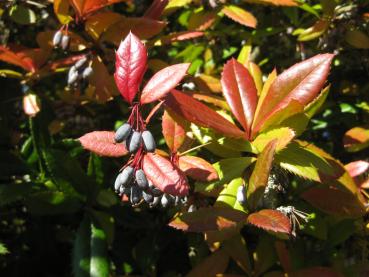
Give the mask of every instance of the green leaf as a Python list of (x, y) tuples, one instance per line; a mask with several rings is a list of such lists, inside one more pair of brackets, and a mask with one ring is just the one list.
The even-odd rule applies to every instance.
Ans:
[(106, 239), (108, 244), (112, 243), (114, 239), (115, 224), (114, 217), (107, 213), (99, 211), (93, 210), (91, 212), (92, 217), (98, 226), (102, 229), (103, 229), (106, 235)]
[(107, 256), (107, 249), (106, 236), (103, 230), (99, 228), (92, 222), (88, 216), (85, 216), (78, 229), (76, 237), (74, 241), (72, 260), (73, 272), (75, 277), (109, 277), (109, 262)]
[(218, 207), (227, 206), (237, 210), (239, 210), (243, 212), (247, 212), (244, 208), (237, 200), (237, 190), (239, 186), (243, 185), (243, 178), (242, 179), (241, 177), (233, 179), (229, 184), (228, 183), (220, 193), (214, 205), (214, 206)]
[(101, 205), (102, 207), (106, 207), (108, 208), (118, 203), (118, 199), (115, 193), (109, 190), (101, 190), (98, 194), (96, 198), (97, 203)]
[(262, 273), (266, 271), (277, 262), (277, 255), (274, 247), (270, 246), (274, 245), (274, 241), (272, 237), (267, 235), (262, 235), (260, 236), (259, 237), (258, 244), (257, 244), (255, 252), (253, 253), (254, 263), (254, 275), (257, 276), (261, 276), (261, 272)]
[(321, 240), (325, 240), (327, 239), (328, 229), (326, 221), (318, 214), (311, 214), (307, 223), (303, 225), (300, 226), (300, 230), (304, 233), (314, 237)]
[(19, 72), (13, 70), (5, 69), (0, 69), (0, 76), (3, 77), (11, 78), (22, 79), (24, 75)]
[(40, 192), (32, 194), (25, 200), (25, 204), (30, 213), (41, 215), (46, 215), (63, 214), (74, 213), (78, 211), (81, 207), (81, 202), (77, 198), (67, 195), (62, 192), (50, 191), (43, 191), (45, 192)]
[(18, 184), (14, 183), (12, 184), (8, 184), (0, 185), (0, 206), (2, 206), (10, 204), (27, 196), (31, 193), (32, 189), (32, 188), (34, 184), (28, 183), (22, 183)]
[(0, 242), (0, 255), (5, 255), (9, 253), (8, 249), (6, 247), (3, 243)]
[(299, 41), (307, 41), (315, 39), (323, 35), (328, 29), (330, 22), (324, 19), (320, 20), (318, 20), (314, 25), (306, 29), (300, 33), (297, 39)]
[(195, 187), (195, 191), (200, 192), (209, 192), (220, 187), (234, 179), (238, 177), (241, 177), (244, 171), (255, 159), (251, 157), (241, 157), (237, 158), (224, 159), (212, 165), (217, 172), (220, 180), (214, 182), (208, 183), (196, 183)]
[(90, 155), (88, 166), (87, 175), (96, 181), (97, 184), (101, 185), (103, 182), (104, 178), (104, 174), (102, 162), (102, 158), (95, 154), (91, 152)]
[(329, 245), (327, 246), (332, 248), (346, 241), (351, 236), (355, 233), (356, 229), (354, 220), (350, 219), (345, 219), (335, 224), (329, 228), (327, 244)]
[(248, 205), (252, 210), (256, 209), (259, 202), (264, 193), (266, 185), (268, 184), (268, 180), (277, 144), (277, 139), (276, 139), (269, 142), (265, 147), (258, 157), (253, 171), (249, 180), (249, 184), (247, 190), (247, 199)]
[(289, 128), (288, 127), (285, 127), (281, 128), (273, 129), (264, 133), (262, 133), (256, 137), (252, 144), (258, 151), (259, 153), (263, 151), (267, 144), (276, 139), (277, 141), (276, 148), (276, 152), (277, 152), (286, 147), (291, 141), (295, 136), (295, 132)]
[(313, 99), (315, 100), (305, 107), (304, 112), (308, 117), (308, 118), (312, 118), (321, 108), (325, 101), (329, 93), (330, 89), (330, 85), (328, 85), (328, 86), (324, 88), (317, 98)]
[(34, 12), (29, 8), (22, 5), (14, 5), (9, 11), (9, 15), (11, 19), (15, 22), (19, 24), (25, 25), (32, 24), (36, 22), (36, 16)]

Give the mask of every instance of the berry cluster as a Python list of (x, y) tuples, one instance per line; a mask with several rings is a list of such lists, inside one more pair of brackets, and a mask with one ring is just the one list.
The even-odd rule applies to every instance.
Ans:
[(77, 61), (70, 69), (68, 73), (67, 82), (69, 86), (74, 86), (74, 87), (78, 86), (80, 80), (86, 80), (92, 75), (93, 71), (93, 70), (90, 64), (91, 63), (89, 58), (87, 55)]
[(56, 48), (60, 47), (61, 49), (66, 50), (68, 49), (70, 42), (71, 39), (69, 35), (61, 29), (54, 34), (52, 42), (53, 46)]

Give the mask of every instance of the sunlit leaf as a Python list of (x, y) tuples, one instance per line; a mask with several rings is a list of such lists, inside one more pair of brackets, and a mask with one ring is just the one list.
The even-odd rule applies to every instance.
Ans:
[(345, 133), (343, 140), (343, 143), (346, 150), (350, 152), (356, 152), (361, 150), (364, 149), (369, 146), (369, 129), (367, 129), (363, 127), (354, 127)]
[(249, 215), (247, 219), (248, 223), (268, 231), (278, 232), (290, 234), (291, 230), (291, 227), (289, 218), (287, 217), (282, 213), (276, 210), (264, 209)]
[(185, 121), (174, 114), (169, 112), (170, 111), (165, 110), (162, 119), (162, 132), (166, 143), (171, 152), (177, 152), (179, 148), (180, 148), (184, 141), (186, 136), (186, 129), (190, 127), (189, 126), (188, 122)]
[(236, 22), (248, 27), (255, 28), (257, 24), (257, 19), (249, 12), (245, 10), (240, 7), (233, 5), (227, 5), (222, 8), (222, 12), (228, 17)]
[(322, 19), (320, 20), (319, 20), (311, 27), (306, 29), (302, 32), (300, 33), (298, 37), (298, 41), (307, 41), (315, 39), (323, 35), (328, 29), (330, 23), (328, 20)]
[(123, 19), (123, 16), (117, 13), (111, 12), (103, 12), (105, 13), (100, 13), (89, 16), (85, 23), (85, 29), (90, 36), (96, 40), (100, 38), (101, 34), (103, 33), (111, 26)]
[(54, 9), (54, 13), (55, 13), (60, 23), (64, 25), (69, 23), (74, 20), (73, 19), (71, 15), (69, 14), (70, 4), (69, 0), (54, 0), (53, 4)]
[(179, 159), (179, 168), (188, 176), (194, 179), (194, 180), (206, 182), (209, 181), (213, 181), (218, 179), (218, 175), (216, 171), (210, 163), (203, 159), (199, 157), (193, 156), (181, 156)]
[(287, 127), (283, 127), (281, 128), (273, 129), (264, 133), (262, 133), (256, 137), (254, 141), (252, 143), (255, 148), (260, 152), (262, 151), (269, 142), (275, 139), (277, 139), (276, 151), (278, 152), (287, 146), (295, 136), (295, 132), (289, 128)]

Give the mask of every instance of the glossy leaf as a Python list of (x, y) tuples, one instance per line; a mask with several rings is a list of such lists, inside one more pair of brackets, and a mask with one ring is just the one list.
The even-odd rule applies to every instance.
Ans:
[(257, 24), (257, 19), (249, 12), (245, 10), (240, 7), (233, 5), (227, 5), (222, 8), (222, 12), (228, 17), (236, 22), (248, 27), (255, 28)]
[(343, 140), (343, 143), (346, 150), (350, 152), (356, 152), (366, 148), (369, 146), (369, 129), (368, 129), (361, 127), (354, 127), (345, 133)]
[(307, 116), (309, 118), (311, 118), (320, 110), (324, 103), (328, 95), (330, 89), (330, 85), (328, 85), (328, 86), (324, 88), (320, 94), (307, 106), (305, 107), (304, 112)]
[(174, 90), (170, 93), (169, 93), (165, 99), (164, 105), (169, 108), (174, 112), (191, 122), (192, 122), (203, 127), (211, 128), (218, 132), (227, 136), (239, 138), (244, 136), (244, 133), (240, 129), (223, 117), (205, 105), (182, 92)]
[(221, 249), (213, 253), (207, 257), (200, 263), (189, 272), (186, 276), (189, 277), (213, 276), (227, 276), (222, 274), (226, 271), (229, 261), (229, 256), (227, 252)]
[(215, 22), (217, 18), (217, 13), (213, 11), (207, 11), (201, 10), (203, 11), (199, 11), (192, 13), (188, 20), (188, 24), (187, 28), (190, 30), (195, 31), (204, 31), (211, 27)]
[(186, 137), (186, 130), (189, 126), (187, 122), (180, 118), (174, 114), (169, 112), (170, 111), (165, 110), (162, 119), (162, 132), (166, 143), (171, 152), (177, 152), (183, 143)]
[(218, 175), (216, 171), (210, 163), (203, 159), (199, 157), (193, 156), (181, 156), (179, 159), (179, 168), (188, 176), (195, 180), (200, 181), (207, 182), (211, 181), (218, 180)]
[(160, 46), (166, 44), (171, 44), (175, 42), (187, 40), (196, 38), (204, 36), (205, 33), (200, 31), (185, 31), (181, 32), (175, 32), (165, 36), (160, 37), (160, 39), (155, 42), (155, 46)]
[(334, 56), (331, 54), (320, 54), (297, 64), (291, 67), (285, 71), (274, 80), (260, 107), (259, 112), (255, 118), (253, 126), (253, 132), (254, 134), (259, 131), (264, 123), (271, 117), (278, 112), (288, 107), (292, 101), (297, 101), (303, 105), (306, 105), (315, 99), (322, 88), (325, 82), (329, 72), (331, 62)]
[(112, 12), (103, 12), (105, 13), (100, 13), (89, 16), (85, 23), (85, 29), (87, 32), (93, 39), (98, 40), (103, 33), (109, 29), (109, 27), (113, 25), (123, 19), (122, 15)]
[(71, 3), (77, 14), (80, 18), (85, 18), (88, 14), (98, 10), (102, 8), (115, 3), (121, 2), (124, 0), (74, 0), (70, 0)]
[(345, 169), (347, 170), (351, 177), (356, 177), (361, 175), (368, 171), (369, 167), (369, 162), (362, 160), (357, 161), (351, 162), (345, 165)]
[(189, 190), (189, 186), (185, 177), (178, 168), (174, 165), (168, 160), (156, 154), (148, 153), (144, 157), (142, 167), (148, 179), (157, 187), (162, 191), (173, 195), (184, 196), (188, 194)]
[(211, 104), (224, 110), (230, 110), (230, 109), (227, 103), (224, 99), (224, 98), (213, 94), (209, 94), (201, 93), (191, 92), (192, 97), (198, 100), (202, 101), (206, 103)]
[(233, 113), (237, 119), (241, 124), (246, 132), (246, 135), (249, 136), (250, 130), (254, 116), (255, 111), (257, 103), (257, 91), (252, 77), (246, 68), (242, 64), (238, 63), (235, 59), (232, 59), (225, 64), (223, 71), (221, 81), (224, 96)]
[(141, 104), (147, 104), (163, 98), (164, 98), (169, 91), (176, 87), (179, 83), (185, 76), (190, 64), (186, 63), (178, 64), (167, 67), (161, 70), (154, 75), (148, 82), (144, 88), (142, 92), (141, 99)]
[(295, 132), (289, 128), (287, 127), (283, 127), (281, 128), (273, 129), (264, 133), (262, 133), (256, 137), (254, 141), (252, 143), (255, 148), (260, 152), (262, 152), (266, 145), (271, 141), (276, 139), (277, 140), (276, 151), (277, 152), (281, 150), (287, 146), (295, 136)]
[(74, 20), (73, 19), (71, 15), (69, 14), (69, 10), (70, 4), (69, 0), (54, 0), (53, 4), (54, 9), (54, 13), (55, 13), (58, 19), (61, 24), (67, 24)]
[(265, 188), (268, 183), (269, 174), (272, 167), (272, 164), (277, 144), (278, 140), (275, 139), (269, 142), (265, 147), (258, 157), (254, 168), (250, 178), (247, 190), (247, 194), (248, 206), (253, 210), (256, 208), (260, 200), (264, 193)]
[(116, 70), (114, 76), (117, 86), (120, 92), (123, 97), (127, 102), (131, 103), (135, 97), (144, 74), (147, 66), (147, 54), (145, 46), (141, 42), (134, 34), (130, 33), (128, 35), (120, 45), (116, 53), (116, 61), (115, 68)]
[(204, 74), (201, 74), (193, 78), (193, 80), (201, 92), (216, 93), (220, 93), (222, 92), (222, 88), (221, 83), (219, 79), (213, 76)]
[(150, 18), (151, 19), (158, 20), (162, 15), (165, 8), (169, 1), (170, 0), (153, 0), (151, 5), (150, 6), (145, 12), (144, 17)]
[(128, 152), (123, 144), (115, 143), (114, 137), (115, 133), (111, 131), (93, 131), (95, 132), (88, 133), (78, 139), (85, 149), (95, 153), (101, 156), (118, 157), (126, 155)]
[(354, 195), (352, 193), (343, 191), (336, 188), (319, 187), (314, 187), (302, 193), (301, 197), (315, 207), (327, 213), (340, 216), (353, 217), (358, 217), (362, 216), (365, 212), (365, 208), (361, 201)]
[(291, 227), (289, 218), (287, 217), (282, 213), (276, 210), (264, 209), (249, 215), (247, 219), (248, 223), (249, 223), (259, 228), (269, 231), (284, 233), (290, 234), (291, 232)]
[(236, 226), (238, 222), (246, 222), (247, 217), (245, 213), (229, 208), (223, 207), (209, 207), (203, 208), (190, 213), (185, 213), (178, 216), (172, 221), (169, 224), (169, 226), (188, 232), (198, 232), (213, 231), (220, 230)]
[(328, 30), (330, 22), (328, 20), (322, 19), (320, 20), (318, 20), (313, 26), (306, 29), (302, 32), (300, 33), (298, 37), (298, 41), (307, 41), (315, 39), (321, 36)]
[(247, 2), (261, 4), (269, 4), (279, 6), (296, 6), (299, 4), (297, 4), (298, 2), (294, 0), (244, 0)]
[(238, 177), (229, 182), (219, 194), (215, 203), (214, 206), (218, 207), (222, 207), (226, 206), (243, 212), (247, 213), (247, 211), (237, 200), (237, 195), (238, 189), (244, 182), (242, 177)]

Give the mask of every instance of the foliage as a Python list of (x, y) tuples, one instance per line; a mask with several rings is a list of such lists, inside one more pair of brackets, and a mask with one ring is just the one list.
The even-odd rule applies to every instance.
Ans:
[[(368, 270), (368, 150), (369, 142), (367, 85), (369, 36), (368, 31), (369, 1), (323, 0), (319, 1), (265, 0), (228, 1), (156, 0), (152, 1), (90, 0), (18, 1), (10, 0), (0, 4), (0, 81), (3, 87), (0, 102), (1, 158), (0, 189), (1, 233), (0, 242), (0, 267), (5, 276), (106, 276), (129, 275), (168, 276), (285, 276), (364, 276)], [(134, 175), (122, 182), (120, 177), (129, 166)]]

